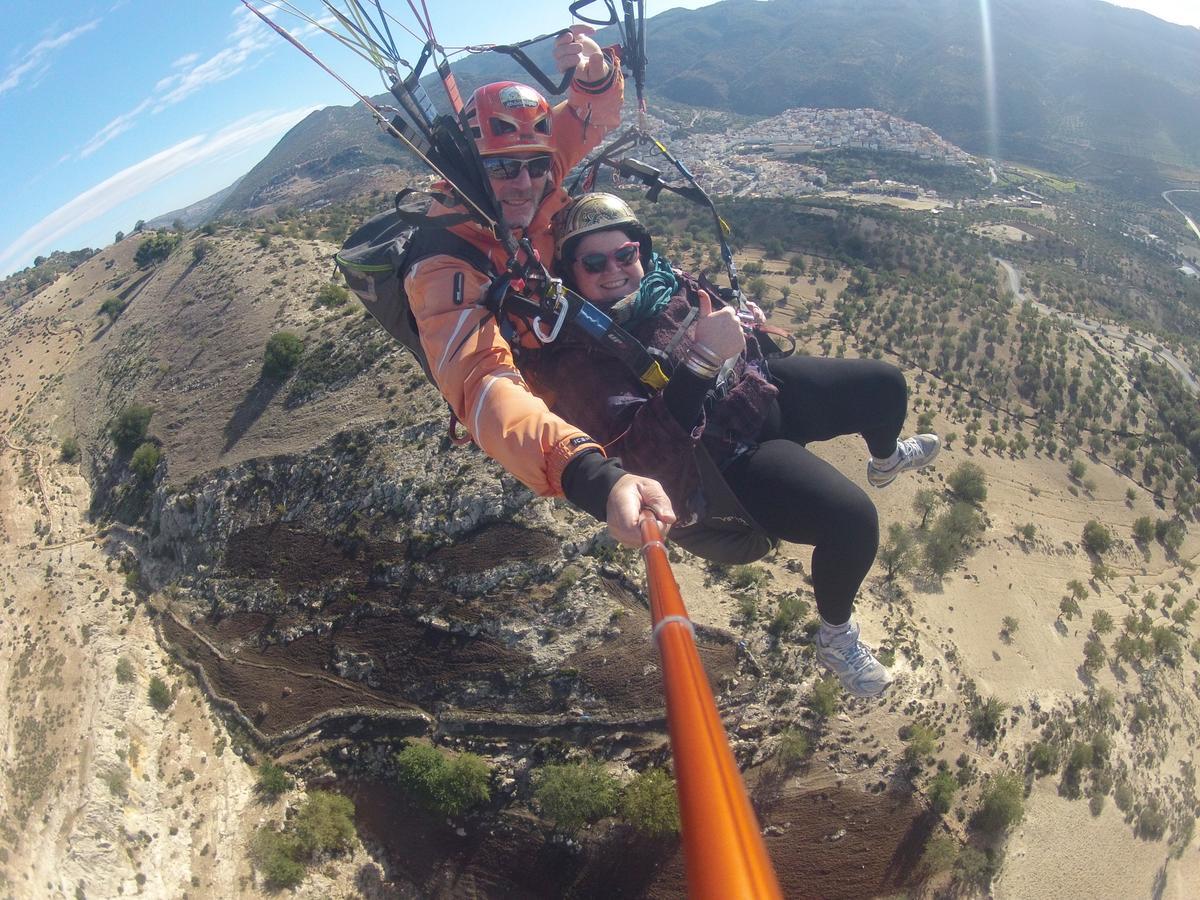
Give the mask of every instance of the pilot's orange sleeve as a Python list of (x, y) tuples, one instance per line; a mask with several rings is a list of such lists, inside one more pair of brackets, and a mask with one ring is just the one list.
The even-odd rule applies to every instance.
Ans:
[[(514, 363), (511, 349), (501, 334), (494, 316), (479, 304), (489, 283), (484, 275), (461, 261), (448, 256), (436, 256), (418, 262), (409, 273), (406, 288), (432, 374), (438, 387), (460, 421), (481, 449), (538, 495), (562, 496), (561, 476), (568, 462), (581, 451), (601, 448), (587, 434), (550, 412), (544, 401), (532, 393)], [(475, 302), (454, 303), (458, 296), (472, 297)]]

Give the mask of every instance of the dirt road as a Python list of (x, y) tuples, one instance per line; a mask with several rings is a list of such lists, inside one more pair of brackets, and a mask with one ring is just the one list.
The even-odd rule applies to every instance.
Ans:
[(1130, 340), (1135, 345), (1146, 350), (1156, 359), (1178, 373), (1186, 386), (1194, 394), (1200, 395), (1200, 382), (1187, 364), (1172, 352), (1153, 339), (1113, 323), (1103, 323), (1076, 316), (1047, 306), (1021, 292), (1021, 272), (1011, 262), (997, 257), (993, 257), (1006, 273), (1011, 291), (1019, 303), (1030, 302), (1043, 314), (1052, 315), (1071, 322), (1082, 331), (1114, 338), (1121, 341)]

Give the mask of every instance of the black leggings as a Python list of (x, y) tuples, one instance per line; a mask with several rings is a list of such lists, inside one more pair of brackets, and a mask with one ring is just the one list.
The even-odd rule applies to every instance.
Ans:
[(907, 411), (907, 386), (903, 375), (896, 367), (874, 360), (793, 356), (770, 363), (770, 374), (780, 389), (778, 400), (760, 434), (758, 446), (729, 463), (724, 473), (729, 485), (750, 514), (773, 538), (813, 546), (812, 579), (819, 615), (834, 625), (849, 620), (855, 596), (874, 560), (879, 538), (877, 509), (862, 489), (802, 445), (854, 433), (862, 434), (872, 455), (883, 459), (893, 454)]

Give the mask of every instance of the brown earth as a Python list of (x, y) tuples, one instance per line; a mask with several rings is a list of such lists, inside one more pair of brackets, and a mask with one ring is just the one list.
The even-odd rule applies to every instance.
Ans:
[[(543, 826), (527, 814), (503, 813), (497, 824), (485, 827), (469, 823), (464, 837), (443, 820), (414, 806), (393, 786), (377, 782), (355, 782), (347, 790), (356, 805), (358, 829), (367, 841), (381, 847), (394, 880), (426, 898), (489, 897), (522, 898), (650, 898), (668, 900), (686, 897), (683, 853), (678, 839), (648, 839), (623, 826), (595, 826), (582, 848), (547, 842)], [(762, 816), (767, 846), (785, 896), (794, 900), (851, 900), (903, 891), (910, 884), (925, 843), (939, 821), (905, 796), (873, 796), (848, 787), (806, 792), (795, 786)]]

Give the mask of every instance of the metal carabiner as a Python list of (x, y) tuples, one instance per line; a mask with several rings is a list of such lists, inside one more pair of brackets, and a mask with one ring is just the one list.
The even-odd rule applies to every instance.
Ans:
[(549, 335), (545, 335), (542, 330), (542, 319), (540, 315), (533, 318), (531, 325), (534, 336), (543, 344), (549, 344), (557, 339), (566, 320), (569, 312), (568, 305), (565, 301), (559, 300), (557, 316)]

